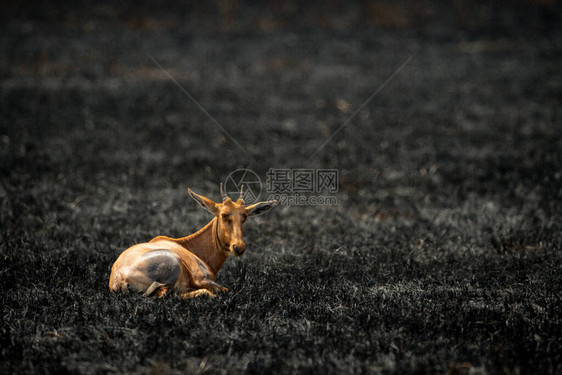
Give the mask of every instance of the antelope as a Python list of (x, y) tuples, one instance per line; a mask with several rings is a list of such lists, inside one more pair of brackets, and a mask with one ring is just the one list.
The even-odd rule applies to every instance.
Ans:
[(202, 207), (214, 215), (213, 219), (197, 232), (183, 238), (172, 238), (164, 236), (158, 236), (148, 242), (134, 245), (122, 252), (113, 265), (109, 281), (109, 288), (113, 292), (133, 290), (148, 296), (163, 296), (170, 290), (177, 291), (182, 298), (190, 298), (205, 295), (215, 297), (217, 293), (229, 290), (215, 282), (215, 277), (229, 255), (240, 256), (244, 254), (246, 246), (242, 236), (243, 224), (249, 216), (263, 214), (276, 205), (277, 201), (265, 201), (246, 206), (242, 186), (239, 197), (235, 202), (225, 193), (221, 182), (220, 187), (222, 202), (218, 204), (206, 197), (197, 194), (188, 188), (189, 195)]

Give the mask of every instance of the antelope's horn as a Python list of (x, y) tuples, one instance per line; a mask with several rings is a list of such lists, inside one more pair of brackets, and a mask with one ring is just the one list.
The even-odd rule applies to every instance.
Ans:
[(220, 193), (223, 201), (227, 199), (228, 197), (224, 190), (223, 185), (224, 184), (220, 183)]
[(244, 185), (241, 185), (240, 193), (239, 197), (239, 201), (240, 199), (243, 200), (244, 196)]

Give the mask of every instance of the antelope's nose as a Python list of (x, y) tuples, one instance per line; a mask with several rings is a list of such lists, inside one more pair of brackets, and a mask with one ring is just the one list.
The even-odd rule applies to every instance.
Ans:
[(234, 245), (232, 246), (234, 253), (238, 256), (242, 255), (245, 251), (245, 246), (240, 246)]

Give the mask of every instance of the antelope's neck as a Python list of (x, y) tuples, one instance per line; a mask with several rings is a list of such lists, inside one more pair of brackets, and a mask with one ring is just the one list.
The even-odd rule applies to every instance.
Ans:
[(224, 263), (227, 257), (227, 253), (222, 248), (218, 234), (218, 224), (215, 216), (210, 222), (197, 232), (189, 236), (179, 239), (178, 243), (204, 261), (209, 267), (214, 275), (216, 275)]

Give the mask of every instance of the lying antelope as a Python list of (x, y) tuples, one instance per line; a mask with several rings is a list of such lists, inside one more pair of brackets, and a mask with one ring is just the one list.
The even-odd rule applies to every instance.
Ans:
[(147, 295), (162, 296), (172, 289), (180, 293), (182, 298), (189, 298), (204, 295), (215, 297), (215, 293), (229, 290), (214, 282), (216, 275), (229, 255), (241, 256), (245, 251), (245, 244), (242, 234), (243, 224), (247, 217), (264, 213), (273, 207), (278, 202), (274, 201), (261, 202), (246, 206), (243, 197), (243, 188), (241, 189), (239, 198), (235, 201), (228, 197), (221, 184), (220, 189), (223, 203), (217, 203), (188, 189), (190, 195), (204, 208), (215, 216), (210, 222), (197, 232), (186, 237), (176, 239), (163, 236), (159, 236), (146, 243), (137, 244), (124, 251), (118, 258), (112, 267), (109, 283), (111, 292), (134, 290)]

